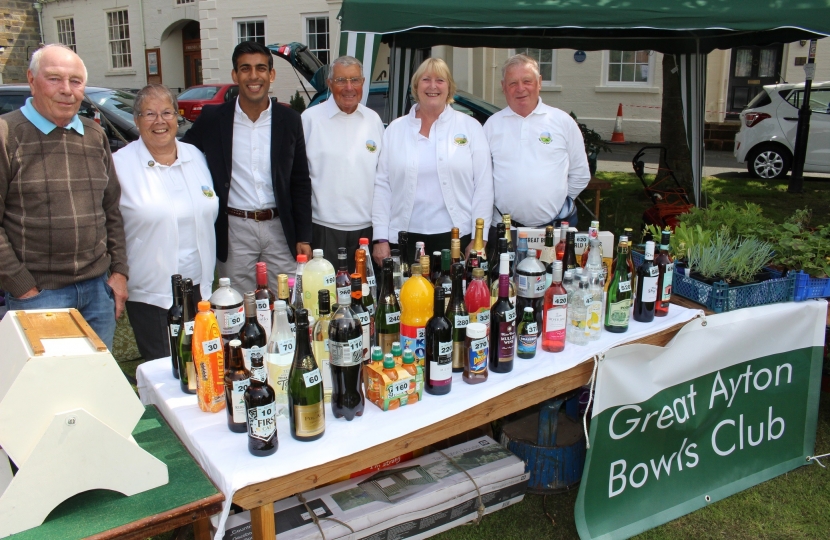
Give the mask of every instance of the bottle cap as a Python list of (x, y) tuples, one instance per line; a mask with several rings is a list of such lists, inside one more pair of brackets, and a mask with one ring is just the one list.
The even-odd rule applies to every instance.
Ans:
[(395, 367), (395, 361), (392, 354), (390, 353), (386, 353), (383, 358), (383, 368), (386, 369), (394, 369)]
[(537, 251), (538, 250), (531, 248), (527, 250), (527, 257), (530, 258), (536, 258)]
[(368, 245), (369, 243), (369, 239), (364, 237), (359, 239), (359, 245)]
[(286, 310), (287, 306), (286, 302), (282, 300), (277, 300), (279, 301), (275, 301), (273, 305), (275, 310)]
[(421, 275), (422, 273), (422, 268), (420, 264), (413, 264), (410, 268), (411, 274), (414, 275)]
[(296, 278), (291, 277), (287, 278), (287, 285), (290, 287), (288, 288), (293, 288), (295, 284), (296, 280), (294, 279)]
[(401, 356), (402, 352), (401, 343), (396, 341), (392, 343), (391, 352), (392, 355), (397, 356)]
[(645, 244), (645, 259), (648, 260), (653, 260), (654, 255), (654, 251), (655, 245), (653, 241), (647, 241)]
[(569, 228), (569, 223), (566, 221), (562, 221), (561, 223), (561, 227), (567, 229)]
[(324, 257), (324, 251), (321, 249), (314, 249), (313, 252), (313, 258), (317, 258), (320, 257), (320, 258)]
[(528, 306), (524, 308), (524, 312), (530, 312), (532, 313), (534, 311), (532, 307)]
[(404, 351), (403, 354), (403, 363), (406, 364), (410, 364), (414, 363), (415, 359), (413, 351), (407, 347)]
[(229, 347), (241, 347), (241, 341), (237, 339), (234, 339), (229, 342)]
[(510, 258), (509, 254), (505, 253), (500, 253), (500, 261), (499, 274), (509, 274), (509, 270)]
[(306, 255), (304, 254), (300, 254), (298, 255), (297, 256), (297, 262), (300, 263), (307, 263), (308, 261), (308, 259)]
[(222, 277), (224, 278), (219, 278), (219, 286), (222, 287), (230, 287), (230, 279), (226, 277)]
[(383, 360), (384, 355), (380, 346), (373, 346), (371, 350), (371, 360), (374, 362), (379, 362)]
[(487, 331), (487, 326), (482, 323), (469, 323), (466, 329), (466, 336), (472, 339), (476, 339), (485, 338)]
[(391, 249), (390, 252), (390, 254), (392, 258), (396, 257), (400, 257), (400, 250), (398, 249)]
[(197, 307), (198, 307), (198, 311), (203, 312), (211, 311), (210, 302), (206, 300), (201, 300), (200, 302), (199, 300)]
[(484, 276), (484, 270), (481, 268), (474, 268), (472, 272), (473, 279), (474, 278), (483, 278)]
[(259, 273), (266, 273), (267, 271), (266, 263), (264, 262), (257, 262), (255, 266), (256, 266), (256, 272)]
[(519, 238), (527, 238), (528, 236), (527, 232), (525, 231), (520, 231), (518, 235)]

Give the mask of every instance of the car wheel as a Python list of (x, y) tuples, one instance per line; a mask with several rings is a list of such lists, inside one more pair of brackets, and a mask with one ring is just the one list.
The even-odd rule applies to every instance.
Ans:
[(757, 147), (752, 150), (747, 157), (747, 169), (751, 176), (766, 179), (776, 179), (784, 177), (790, 169), (792, 158), (788, 150), (779, 145), (771, 144), (765, 144)]

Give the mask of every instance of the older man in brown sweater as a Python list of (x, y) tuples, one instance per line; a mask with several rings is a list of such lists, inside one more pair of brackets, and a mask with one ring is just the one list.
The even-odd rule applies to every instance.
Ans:
[(72, 50), (60, 45), (49, 45), (35, 52), (27, 75), (32, 95), (22, 109), (0, 116), (0, 288), (6, 289), (8, 309), (77, 308), (103, 341), (111, 348), (116, 320), (123, 310), (127, 296), (126, 284), (128, 271), (123, 225), (119, 207), (120, 189), (106, 135), (96, 123), (78, 116), (87, 76), (83, 62)]

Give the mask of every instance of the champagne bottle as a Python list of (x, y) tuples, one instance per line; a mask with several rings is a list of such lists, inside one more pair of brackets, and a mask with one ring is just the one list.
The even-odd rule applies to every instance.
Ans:
[(187, 278), (183, 280), (182, 328), (179, 333), (177, 345), (179, 364), (179, 378), (182, 391), (189, 394), (197, 394), (195, 370), (192, 355), (192, 340), (194, 328), (195, 314), (195, 308), (193, 300), (193, 284), (191, 278)]
[(288, 282), (288, 276), (285, 274), (280, 274), (277, 276), (278, 286), (278, 290), (277, 299), (286, 303), (286, 316), (292, 333), (296, 333), (295, 316), (295, 310), (291, 303), (290, 298)]
[(490, 355), (489, 370), (498, 373), (506, 373), (512, 371), (515, 347), (516, 327), (516, 313), (514, 305), (510, 302), (509, 295), (510, 286), (509, 265), (509, 255), (501, 252), (500, 257), (499, 290), (497, 302), (491, 307), (490, 314), (491, 325), (490, 340)]
[(428, 393), (436, 395), (443, 395), (450, 392), (452, 381), (452, 358), (453, 344), (452, 337), (453, 329), (451, 323), (444, 314), (444, 288), (436, 287), (434, 291), (434, 306), (433, 317), (429, 319), (426, 326), (425, 389)]
[(256, 265), (256, 289), (255, 294), (257, 319), (265, 331), (266, 341), (270, 335), (270, 332), (273, 325), (273, 305), (277, 295), (269, 288), (268, 277), (266, 262), (258, 262)]
[(173, 303), (167, 314), (168, 333), (170, 346), (173, 377), (179, 379), (178, 356), (178, 350), (177, 345), (179, 332), (181, 328), (182, 320), (182, 276), (179, 274), (174, 274), (171, 278)]
[(488, 270), (487, 257), (484, 247), (484, 239), (483, 235), (484, 223), (484, 218), (477, 218), (473, 248), (467, 260), (467, 278), (468, 282), (472, 281), (472, 270), (477, 267), (482, 268), (486, 275)]
[(661, 234), (661, 243), (659, 253), (655, 259), (655, 263), (658, 267), (659, 271), (658, 280), (658, 296), (655, 308), (655, 316), (663, 317), (668, 315), (672, 289), (674, 266), (673, 259), (669, 253), (669, 249), (671, 230), (664, 230)]
[(255, 456), (262, 457), (274, 454), (277, 450), (278, 444), (276, 418), (277, 410), (274, 391), (267, 383), (267, 372), (263, 364), (263, 355), (256, 351), (251, 357), (251, 372), (250, 385), (245, 391), (243, 396), (245, 403), (248, 434), (248, 448), (250, 453)]
[(323, 436), (325, 429), (324, 394), (323, 379), (309, 342), (309, 327), (307, 310), (303, 309), (297, 315), (297, 340), (294, 357), (289, 376), (288, 406), (290, 427), (292, 437), (300, 441), (311, 441), (316, 440)]
[(347, 253), (347, 249), (341, 246), (338, 250), (338, 267), (336, 277), (336, 283), (337, 303), (341, 303), (345, 298), (347, 296), (351, 296), (351, 278), (348, 270)]
[(264, 328), (258, 323), (254, 292), (250, 291), (243, 295), (243, 302), (245, 318), (244, 323), (238, 334), (241, 344), (246, 367), (250, 367), (250, 356), (252, 352), (257, 351), (264, 356), (266, 352), (265, 349), (267, 342)]
[(502, 214), (502, 220), (505, 226), (505, 237), (507, 241), (509, 258), (510, 262), (510, 270), (509, 275), (513, 276), (513, 270), (515, 259), (515, 255), (516, 247), (512, 239), (512, 218), (510, 214)]
[(332, 391), (331, 402), (332, 412), (335, 418), (345, 417), (349, 421), (353, 420), (355, 416), (361, 416), (364, 408), (364, 396), (362, 387), (363, 347), (362, 329), (359, 321), (351, 305), (351, 296), (347, 301), (339, 305), (329, 324), (329, 342), (330, 366), (332, 377)]
[(400, 307), (394, 290), (393, 265), (393, 260), (388, 258), (383, 261), (381, 273), (381, 280), (375, 322), (375, 341), (381, 348), (383, 353), (391, 351), (392, 343), (400, 340)]
[(241, 342), (237, 339), (229, 341), (229, 356), (225, 371), (224, 378), (226, 407), (228, 428), (233, 432), (244, 434), (247, 430), (246, 413), (244, 397), (244, 393), (250, 384), (251, 372), (245, 368), (241, 348)]
[(623, 333), (628, 330), (630, 314), (632, 289), (631, 284), (631, 278), (629, 274), (627, 265), (628, 251), (627, 237), (621, 235), (619, 243), (613, 271), (607, 291), (605, 308), (604, 329), (613, 333)]
[(467, 327), (470, 321), (470, 317), (467, 310), (461, 284), (465, 274), (464, 264), (457, 262), (452, 265), (450, 272), (452, 283), (451, 297), (446, 309), (446, 317), (450, 322), (452, 326), (452, 372), (463, 372), (465, 360), (464, 355), (464, 344)]
[(652, 322), (655, 314), (655, 308), (658, 292), (659, 267), (654, 264), (654, 241), (647, 241), (645, 245), (645, 260), (637, 270), (636, 291), (633, 312), (633, 317), (636, 321), (643, 322)]
[(401, 259), (401, 274), (402, 278), (401, 287), (406, 280), (410, 277), (410, 262), (409, 241), (408, 232), (404, 231), (400, 231), (398, 234), (398, 242)]

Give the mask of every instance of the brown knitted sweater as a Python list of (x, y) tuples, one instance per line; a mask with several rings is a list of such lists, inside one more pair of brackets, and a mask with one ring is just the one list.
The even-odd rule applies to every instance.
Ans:
[(0, 117), (0, 287), (19, 297), (35, 286), (41, 289), (55, 289), (100, 276), (109, 270), (128, 275), (128, 269), (122, 217), (119, 209), (120, 189), (106, 135), (96, 123), (82, 118), (84, 134), (58, 127), (46, 136), (17, 110)]

